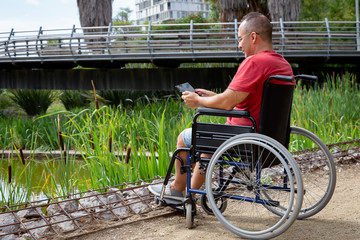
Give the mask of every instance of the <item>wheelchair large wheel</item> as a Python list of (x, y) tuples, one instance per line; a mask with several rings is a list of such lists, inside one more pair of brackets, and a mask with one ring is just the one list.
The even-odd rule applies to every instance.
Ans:
[[(207, 168), (206, 183), (205, 181), (207, 197), (211, 208), (218, 219), (227, 229), (241, 237), (253, 239), (266, 239), (278, 236), (290, 227), (297, 217), (301, 208), (303, 194), (302, 180), (300, 172), (292, 156), (285, 147), (272, 138), (259, 134), (250, 133), (248, 134), (242, 134), (231, 138), (224, 142), (215, 152)], [(276, 169), (281, 170), (279, 174), (273, 174), (265, 169), (263, 162), (272, 163), (277, 163)], [(227, 205), (227, 210), (223, 213), (218, 209), (215, 200), (220, 197), (224, 198)], [(267, 210), (270, 206), (272, 210), (281, 207), (282, 215), (277, 215)]]
[(336, 171), (334, 161), (332, 155), (326, 145), (315, 135), (309, 131), (298, 127), (291, 127), (291, 133), (289, 149), (293, 152), (293, 156), (298, 165), (303, 178), (304, 192), (304, 197), (302, 207), (299, 214), (298, 219), (306, 218), (314, 215), (324, 208), (332, 197), (335, 188), (336, 180)]

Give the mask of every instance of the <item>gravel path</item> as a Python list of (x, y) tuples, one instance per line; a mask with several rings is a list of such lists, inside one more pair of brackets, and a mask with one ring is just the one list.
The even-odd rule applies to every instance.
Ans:
[[(318, 214), (308, 219), (302, 220), (298, 220), (284, 233), (275, 239), (287, 240), (290, 239), (304, 240), (312, 239), (337, 240), (341, 239), (346, 240), (356, 240), (360, 239), (360, 208), (359, 204), (360, 194), (360, 164), (349, 166), (337, 167), (337, 182), (335, 192), (329, 204)], [(123, 226), (115, 229), (106, 230), (82, 237), (77, 239), (97, 240), (122, 239), (142, 240), (147, 239), (190, 239), (194, 240), (201, 239), (224, 239), (231, 240), (240, 238), (225, 229), (215, 217), (205, 214), (199, 206), (198, 214), (195, 218), (195, 228), (190, 230), (185, 227), (185, 218), (180, 214), (164, 217)]]

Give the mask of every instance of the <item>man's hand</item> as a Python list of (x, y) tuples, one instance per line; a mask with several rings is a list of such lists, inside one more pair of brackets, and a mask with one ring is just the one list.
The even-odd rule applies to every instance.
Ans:
[(217, 94), (213, 92), (208, 90), (202, 89), (195, 89), (195, 93), (196, 93), (201, 96), (203, 97), (207, 97), (216, 95)]
[(182, 98), (187, 106), (187, 107), (192, 108), (198, 108), (200, 106), (199, 101), (200, 96), (197, 93), (186, 91), (182, 93)]
[(195, 108), (202, 107), (215, 108), (219, 109), (230, 110), (234, 108), (238, 104), (242, 102), (250, 93), (237, 91), (229, 89), (226, 89), (223, 93), (217, 94), (213, 92), (207, 90), (201, 89), (195, 89), (195, 93), (187, 91), (183, 92), (182, 98), (186, 104), (190, 108)]

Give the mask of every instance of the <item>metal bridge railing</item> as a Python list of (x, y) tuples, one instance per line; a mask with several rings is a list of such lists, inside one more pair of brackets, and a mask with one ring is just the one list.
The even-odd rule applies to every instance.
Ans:
[(284, 22), (282, 21), (274, 23), (274, 30), (273, 28), (275, 46), (280, 50), (289, 53), (292, 51), (304, 51), (311, 54), (311, 52), (335, 53), (345, 54), (350, 53), (359, 54), (353, 51), (357, 51), (357, 45), (359, 41), (358, 34), (359, 29), (356, 26), (356, 22), (342, 21), (329, 21), (326, 17), (325, 21), (305, 22)]
[[(10, 32), (0, 33), (0, 62), (45, 61), (72, 61), (76, 62), (80, 60), (124, 60), (139, 61), (159, 59), (190, 59), (194, 61), (198, 59), (211, 61), (223, 58), (238, 60), (244, 56), (238, 49), (237, 34), (239, 23), (236, 21), (228, 23), (210, 23), (168, 24), (128, 25), (124, 26), (110, 26), (78, 28), (74, 27), (66, 29), (40, 29), (33, 31), (16, 31), (12, 28)], [(275, 50), (286, 56), (305, 56), (319, 55), (327, 57), (338, 56), (359, 56), (359, 30), (355, 21), (329, 21), (325, 19), (324, 21), (308, 22), (286, 22), (281, 20), (273, 23), (273, 39)]]

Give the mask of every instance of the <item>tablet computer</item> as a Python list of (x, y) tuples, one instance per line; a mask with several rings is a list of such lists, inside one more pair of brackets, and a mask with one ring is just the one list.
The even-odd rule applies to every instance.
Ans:
[(190, 92), (195, 92), (195, 89), (187, 82), (180, 84), (175, 86), (175, 88), (176, 88), (181, 92), (189, 91)]

